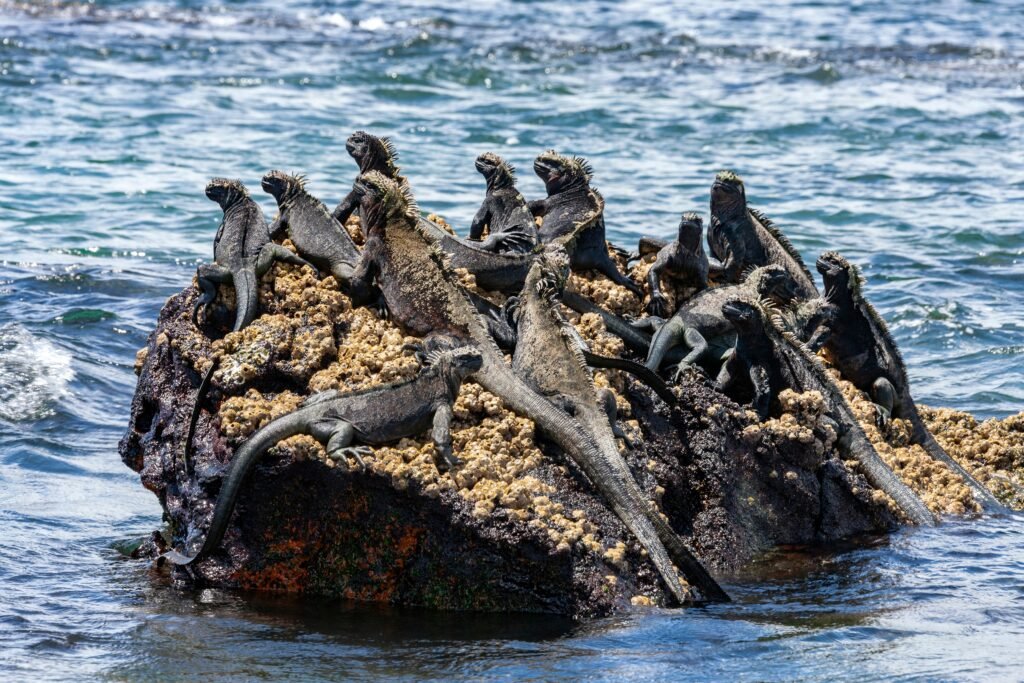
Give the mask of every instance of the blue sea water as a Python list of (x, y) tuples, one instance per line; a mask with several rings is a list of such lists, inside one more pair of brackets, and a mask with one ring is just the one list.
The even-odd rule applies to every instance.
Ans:
[(0, 2), (0, 613), (0, 680), (256, 678), (511, 678), (825, 680), (1021, 680), (1024, 674), (1024, 522), (1017, 518), (958, 523), (837, 548), (781, 551), (723, 582), (737, 602), (707, 609), (644, 612), (576, 627), (548, 618), (452, 615), (219, 593), (178, 594), (117, 549), (160, 525), (160, 506), (116, 456), (135, 383), (132, 364), (164, 300), (189, 282), (197, 264), (208, 258), (220, 211), (201, 192), (211, 175), (241, 177), (273, 214), (273, 203), (258, 191), (258, 178), (271, 167), (305, 172), (312, 191), (332, 205), (347, 191), (356, 169), (344, 150), (344, 137), (359, 127), (394, 138), (420, 204), (465, 231), (483, 193), (472, 159), (483, 150), (498, 151), (522, 168), (520, 187), (531, 198), (543, 189), (529, 170), (533, 156), (548, 147), (589, 157), (606, 200), (609, 235), (623, 245), (643, 234), (670, 234), (682, 210), (706, 210), (713, 172), (732, 167), (746, 179), (751, 203), (770, 214), (808, 259), (833, 247), (864, 266), (872, 299), (902, 344), (919, 401), (999, 417), (1024, 409), (1024, 12), (1017, 1), (777, 0), (765, 3), (563, 2), (476, 3), (454, 2)]

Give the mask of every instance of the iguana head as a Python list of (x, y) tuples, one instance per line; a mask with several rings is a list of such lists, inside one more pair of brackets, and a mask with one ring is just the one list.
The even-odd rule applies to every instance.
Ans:
[(745, 188), (742, 179), (734, 172), (726, 170), (717, 174), (711, 190), (711, 204), (713, 213), (729, 212), (731, 210), (741, 210), (746, 208)]
[(534, 171), (543, 182), (549, 195), (564, 191), (574, 187), (587, 185), (590, 181), (592, 176), (592, 170), (588, 162), (580, 157), (568, 157), (559, 154), (553, 150), (549, 150), (538, 156), (534, 163)]
[(734, 299), (726, 302), (722, 307), (722, 313), (724, 317), (732, 323), (739, 333), (748, 333), (755, 332), (761, 327), (762, 323), (761, 313), (758, 308), (749, 302), (738, 299)]
[(853, 266), (845, 258), (835, 251), (829, 251), (822, 254), (816, 261), (816, 268), (822, 276), (824, 281), (826, 290), (830, 290), (837, 286), (848, 288), (854, 279)]
[(374, 170), (393, 178), (399, 174), (400, 170), (396, 163), (397, 153), (392, 142), (387, 137), (377, 137), (364, 131), (358, 131), (349, 136), (346, 142), (346, 150), (358, 164), (361, 174)]
[(487, 152), (478, 156), (475, 163), (476, 170), (484, 176), (488, 188), (494, 189), (515, 186), (515, 168), (496, 153)]
[(458, 385), (469, 375), (481, 369), (483, 361), (482, 355), (477, 347), (460, 343), (452, 337), (436, 334), (428, 337), (423, 345), (424, 363), (426, 367), (435, 368), (447, 376)]
[(700, 215), (693, 212), (687, 212), (682, 214), (678, 230), (678, 241), (688, 252), (692, 253), (696, 251), (700, 245), (703, 229), (703, 223)]
[(241, 181), (236, 179), (214, 178), (207, 184), (205, 191), (206, 196), (211, 200), (217, 202), (222, 209), (226, 210), (239, 201), (250, 196), (248, 191)]
[(355, 182), (354, 191), (360, 196), (360, 209), (366, 228), (383, 227), (396, 218), (403, 217), (414, 222), (418, 220), (419, 214), (418, 208), (406, 184), (389, 177), (378, 171), (370, 171), (360, 175)]
[(305, 177), (301, 175), (291, 175), (279, 170), (272, 170), (265, 175), (261, 181), (261, 186), (264, 191), (274, 196), (278, 204), (290, 198), (303, 191), (305, 187)]
[(760, 298), (772, 300), (783, 305), (787, 305), (799, 295), (798, 285), (792, 275), (781, 265), (771, 264), (754, 269), (747, 278), (752, 281)]

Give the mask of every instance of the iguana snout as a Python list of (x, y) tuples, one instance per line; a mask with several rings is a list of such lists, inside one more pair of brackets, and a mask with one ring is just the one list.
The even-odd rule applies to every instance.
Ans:
[(718, 173), (712, 186), (711, 191), (711, 200), (713, 204), (721, 202), (733, 203), (742, 199), (745, 203), (745, 191), (743, 181), (738, 175), (731, 171), (726, 170)]
[(273, 170), (264, 175), (261, 181), (261, 186), (264, 191), (272, 195), (278, 200), (288, 192), (294, 184), (300, 182), (296, 178), (278, 170)]
[(685, 212), (681, 217), (678, 232), (678, 242), (690, 252), (696, 251), (699, 246), (703, 231), (703, 222), (702, 218), (699, 214), (692, 212)]
[(816, 261), (816, 268), (823, 277), (834, 278), (838, 278), (849, 273), (850, 265), (846, 259), (836, 252), (830, 251), (822, 254)]

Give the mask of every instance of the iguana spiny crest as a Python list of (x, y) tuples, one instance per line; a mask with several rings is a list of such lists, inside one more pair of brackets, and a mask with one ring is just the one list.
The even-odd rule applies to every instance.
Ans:
[(404, 218), (415, 224), (419, 218), (419, 209), (408, 185), (400, 182), (378, 171), (374, 170), (362, 174), (356, 179), (355, 188), (361, 197), (373, 197), (372, 207), (377, 215), (371, 216), (365, 216), (370, 225), (377, 225), (388, 222), (397, 218)]
[(574, 156), (570, 157), (562, 155), (553, 150), (548, 150), (539, 155), (534, 162), (534, 171), (544, 182), (549, 195), (575, 187), (588, 184), (592, 178), (593, 172), (589, 163), (585, 158)]
[(226, 210), (239, 201), (250, 196), (248, 190), (240, 180), (223, 178), (218, 177), (210, 180), (205, 189), (205, 193), (208, 198), (215, 202), (224, 210)]
[(400, 168), (396, 163), (398, 155), (395, 147), (388, 137), (378, 137), (364, 131), (356, 131), (346, 140), (346, 150), (356, 161), (362, 174), (371, 171), (378, 171), (392, 178), (398, 178), (400, 174)]

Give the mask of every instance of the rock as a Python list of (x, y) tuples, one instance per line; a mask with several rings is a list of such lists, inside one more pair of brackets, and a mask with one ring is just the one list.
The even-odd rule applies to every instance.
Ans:
[[(532, 422), (509, 413), (497, 398), (469, 382), (455, 406), (454, 445), (464, 464), (450, 475), (437, 472), (428, 435), (374, 450), (365, 472), (326, 457), (322, 447), (309, 437), (295, 437), (273, 448), (246, 485), (220, 552), (171, 574), (177, 584), (283, 591), (446, 609), (546, 611), (583, 619), (668, 600), (649, 560), (571, 462), (549, 444), (535, 438)], [(129, 427), (120, 444), (121, 458), (158, 497), (168, 523), (163, 541), (175, 546), (203, 536), (235, 447), (267, 421), (294, 408), (304, 395), (330, 388), (353, 389), (415, 376), (418, 362), (401, 347), (412, 339), (365, 308), (354, 310), (330, 277), (319, 282), (296, 267), (278, 264), (265, 276), (260, 292), (261, 317), (249, 328), (212, 342), (192, 326), (188, 316), (197, 293), (191, 286), (168, 300), (143, 353)], [(615, 390), (625, 428), (638, 444), (624, 453), (640, 485), (712, 571), (722, 575), (777, 544), (817, 543), (896, 527), (899, 519), (862, 478), (836, 457), (829, 425), (820, 419), (820, 396), (795, 394), (787, 400), (792, 411), (762, 425), (697, 375), (685, 376), (680, 386), (681, 405), (669, 409), (642, 386), (616, 371), (600, 371), (595, 382)], [(181, 455), (191, 407), (202, 373), (214, 358), (219, 365), (197, 427), (192, 468), (186, 468)], [(597, 318), (566, 313), (602, 353), (622, 352), (622, 345), (606, 334)], [(223, 334), (231, 316), (213, 306), (210, 332)], [(155, 556), (162, 544), (155, 541), (146, 545)]]

